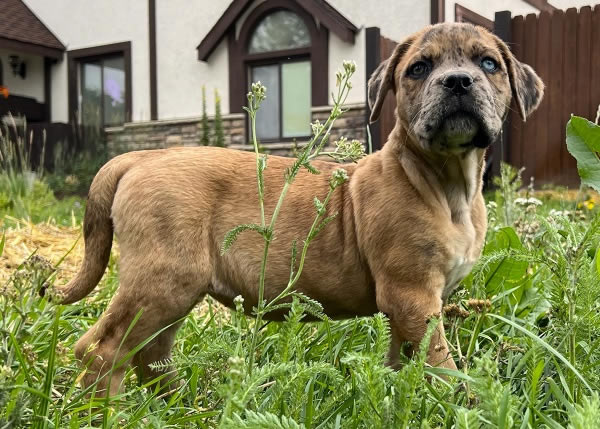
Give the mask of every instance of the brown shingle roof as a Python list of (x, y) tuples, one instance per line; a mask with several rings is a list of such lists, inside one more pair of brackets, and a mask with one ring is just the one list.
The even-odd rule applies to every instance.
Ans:
[(44, 48), (48, 48), (56, 53), (65, 50), (65, 46), (60, 41), (44, 24), (21, 0), (0, 0), (0, 39), (4, 39), (5, 42), (17, 42), (16, 46), (23, 46), (17, 43), (19, 42)]

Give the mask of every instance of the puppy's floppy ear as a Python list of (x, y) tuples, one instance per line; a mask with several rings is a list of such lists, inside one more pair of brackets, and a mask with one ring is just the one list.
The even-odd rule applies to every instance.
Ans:
[(508, 72), (513, 97), (516, 103), (521, 117), (523, 121), (538, 107), (542, 100), (544, 92), (544, 84), (532, 68), (529, 65), (519, 62), (504, 42), (496, 37), (496, 42), (503, 56)]
[(395, 92), (394, 71), (397, 65), (403, 56), (408, 50), (414, 41), (412, 37), (397, 45), (390, 57), (378, 66), (371, 76), (368, 82), (368, 102), (371, 112), (369, 119), (371, 123), (375, 122), (380, 116), (382, 106), (388, 91), (391, 89)]

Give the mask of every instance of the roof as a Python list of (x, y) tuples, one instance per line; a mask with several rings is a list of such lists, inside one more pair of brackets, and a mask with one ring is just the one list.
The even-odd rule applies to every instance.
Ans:
[[(354, 37), (358, 29), (336, 9), (324, 0), (288, 0), (296, 3), (314, 17), (318, 19), (324, 26), (343, 40), (349, 43), (354, 43)], [(254, 0), (233, 0), (227, 9), (197, 47), (198, 55), (198, 59), (202, 61), (207, 61), (210, 55), (225, 36), (230, 28), (251, 4)]]
[(0, 46), (5, 48), (28, 52), (54, 58), (62, 58), (62, 54), (65, 50), (65, 46), (60, 41), (32, 11), (25, 4), (22, 0), (2, 0), (2, 19), (0, 19)]

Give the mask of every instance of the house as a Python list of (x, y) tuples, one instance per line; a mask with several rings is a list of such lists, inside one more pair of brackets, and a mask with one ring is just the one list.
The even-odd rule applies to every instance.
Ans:
[[(250, 81), (259, 80), (266, 85), (268, 97), (258, 117), (258, 133), (264, 145), (274, 152), (289, 151), (293, 143), (307, 140), (311, 121), (327, 117), (336, 71), (346, 58), (358, 63), (352, 90), (347, 101), (349, 110), (334, 129), (333, 138), (342, 135), (366, 141), (366, 86), (369, 75), (381, 60), (386, 41), (393, 43), (428, 24), (445, 21), (470, 22), (493, 29), (496, 12), (509, 9), (513, 15), (526, 15), (587, 3), (574, 0), (432, 0), (428, 1), (384, 0), (369, 2), (354, 0), (195, 0), (103, 0), (91, 2), (78, 0), (2, 0), (3, 12), (9, 19), (0, 21), (0, 84), (7, 86), (12, 98), (28, 98), (43, 106), (44, 114), (29, 118), (29, 111), (16, 109), (31, 120), (103, 127), (109, 145), (127, 150), (198, 144), (201, 130), (202, 87), (206, 87), (209, 115), (214, 113), (214, 90), (219, 92), (227, 145), (243, 149), (249, 147), (247, 124), (243, 108)], [(20, 75), (16, 63), (23, 64), (28, 73)], [(374, 143), (377, 148), (385, 137)]]

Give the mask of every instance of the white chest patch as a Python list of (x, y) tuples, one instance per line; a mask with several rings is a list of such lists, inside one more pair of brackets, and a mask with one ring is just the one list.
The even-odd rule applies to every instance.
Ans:
[(447, 298), (458, 285), (462, 279), (464, 279), (470, 272), (474, 264), (474, 261), (467, 261), (464, 256), (458, 256), (449, 261), (448, 268), (446, 275), (446, 282), (443, 293), (443, 299), (446, 300)]

